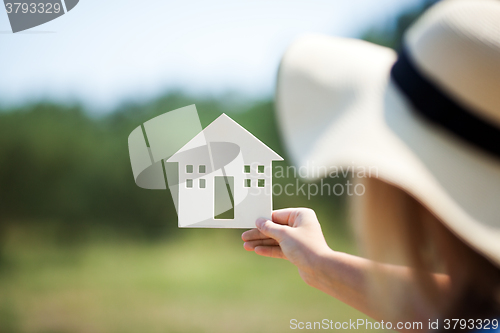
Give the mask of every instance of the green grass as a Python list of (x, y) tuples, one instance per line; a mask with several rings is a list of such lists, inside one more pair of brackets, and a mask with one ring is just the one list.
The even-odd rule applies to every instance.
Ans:
[(294, 318), (300, 321), (319, 321), (324, 318), (341, 321), (366, 317), (353, 309), (303, 283), (295, 267), (286, 261), (260, 257), (244, 250), (238, 233), (232, 230), (186, 230), (183, 236), (167, 242), (148, 242), (111, 240), (90, 242), (74, 246), (56, 246), (33, 235), (12, 232), (5, 246), (6, 265), (0, 274), (0, 332), (96, 332), (289, 332), (289, 320)]

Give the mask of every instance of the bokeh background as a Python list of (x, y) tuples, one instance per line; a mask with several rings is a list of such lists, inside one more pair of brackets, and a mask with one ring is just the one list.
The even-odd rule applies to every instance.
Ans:
[[(399, 49), (403, 30), (436, 0), (268, 1), (102, 1), (82, 0), (78, 6), (60, 19), (18, 34), (11, 34), (6, 12), (0, 9), (0, 222), (0, 332), (288, 332), (291, 318), (301, 321), (319, 321), (324, 318), (341, 321), (366, 317), (355, 310), (304, 284), (293, 266), (285, 261), (259, 257), (242, 249), (241, 230), (214, 230), (178, 229), (176, 213), (168, 191), (143, 190), (135, 185), (128, 156), (127, 137), (135, 127), (154, 116), (190, 104), (196, 104), (204, 127), (224, 111), (286, 159), (274, 165), (288, 166), (273, 109), (273, 92), (279, 60), (287, 45), (300, 34), (312, 32), (358, 38)], [(316, 209), (330, 246), (335, 250), (357, 253), (347, 218), (345, 197), (275, 196), (274, 208), (304, 206)], [(293, 177), (276, 179), (279, 183), (296, 182)]]

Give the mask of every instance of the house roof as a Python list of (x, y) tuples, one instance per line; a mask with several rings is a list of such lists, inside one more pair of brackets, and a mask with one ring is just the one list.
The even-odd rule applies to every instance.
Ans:
[(167, 162), (180, 162), (188, 160), (191, 163), (194, 158), (198, 158), (204, 156), (208, 153), (209, 155), (216, 154), (223, 154), (225, 159), (231, 158), (231, 156), (239, 154), (241, 149), (246, 161), (259, 162), (266, 163), (273, 160), (278, 161), (283, 160), (283, 158), (228, 116), (226, 114), (222, 114), (167, 160)]

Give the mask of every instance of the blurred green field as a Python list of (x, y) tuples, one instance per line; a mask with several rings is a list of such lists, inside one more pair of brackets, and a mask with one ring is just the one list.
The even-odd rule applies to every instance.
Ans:
[[(291, 318), (301, 321), (319, 321), (325, 318), (341, 321), (366, 317), (353, 309), (303, 283), (294, 266), (286, 261), (260, 257), (243, 249), (239, 230), (182, 230), (179, 237), (168, 241), (147, 242), (134, 240), (95, 240), (82, 245), (57, 245), (47, 240), (46, 230), (14, 228), (8, 232), (4, 249), (5, 264), (0, 274), (0, 332), (197, 332), (288, 332)], [(330, 235), (327, 240), (336, 249), (351, 250), (343, 240)]]

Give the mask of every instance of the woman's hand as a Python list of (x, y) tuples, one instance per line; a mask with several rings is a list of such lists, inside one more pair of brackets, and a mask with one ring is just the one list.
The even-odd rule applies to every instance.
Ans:
[[(245, 250), (254, 251), (259, 255), (286, 259), (296, 265), (303, 280), (308, 284), (328, 294), (378, 320), (387, 320), (381, 315), (379, 307), (373, 307), (373, 303), (369, 302), (366, 277), (375, 274), (382, 274), (381, 277), (398, 285), (407, 285), (408, 290), (415, 288), (411, 270), (407, 267), (376, 263), (366, 259), (340, 252), (331, 250), (326, 243), (319, 223), (313, 210), (304, 208), (290, 208), (272, 212), (272, 221), (261, 219), (256, 221), (257, 229), (248, 230), (242, 234)], [(413, 302), (416, 306), (413, 312), (408, 312), (408, 316), (400, 319), (405, 321), (420, 320), (429, 314), (419, 315), (422, 308), (421, 299), (417, 298)], [(435, 274), (436, 281), (444, 285), (443, 278)], [(415, 291), (413, 295), (419, 295)]]
[(244, 248), (249, 251), (255, 251), (256, 254), (269, 257), (286, 259), (298, 267), (302, 279), (308, 284), (314, 286), (317, 280), (316, 275), (317, 269), (322, 258), (333, 251), (328, 246), (325, 240), (318, 220), (314, 211), (306, 208), (288, 208), (290, 209), (277, 210), (272, 213), (272, 221), (263, 219), (256, 220), (257, 229), (248, 230), (241, 235), (244, 242)]

